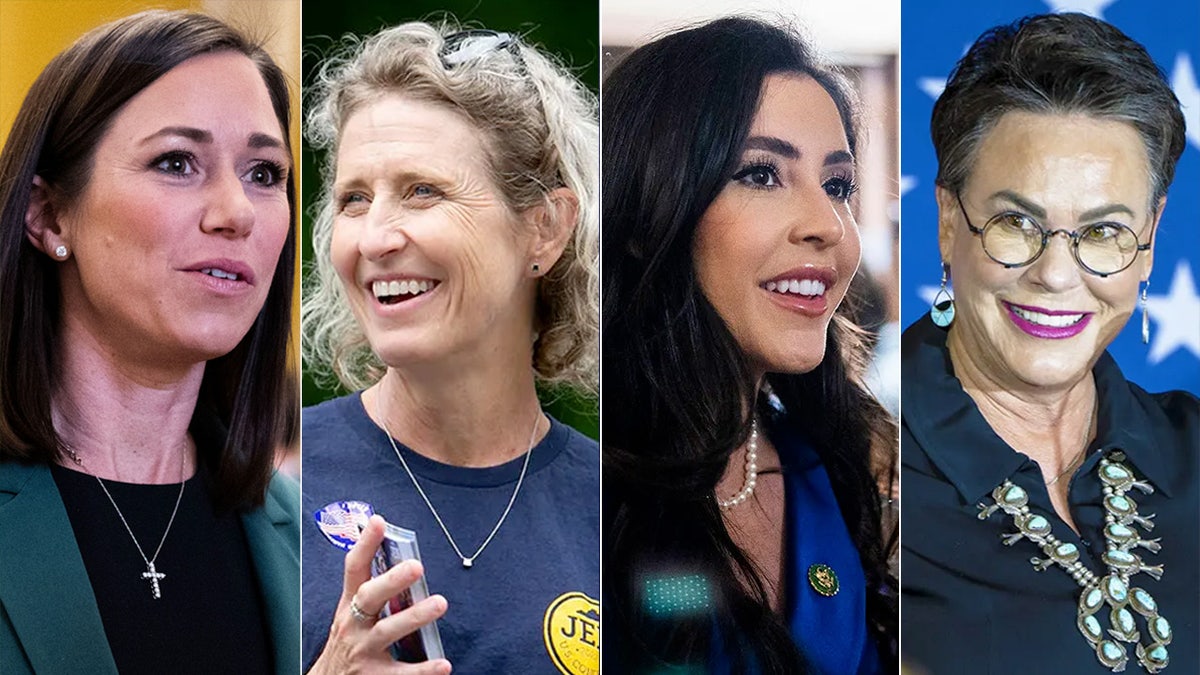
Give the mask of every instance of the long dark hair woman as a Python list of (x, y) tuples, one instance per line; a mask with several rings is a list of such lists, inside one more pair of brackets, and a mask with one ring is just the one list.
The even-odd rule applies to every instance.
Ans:
[(83, 36), (51, 61), (28, 91), (0, 159), (0, 548), (0, 672), (295, 673), (299, 654), (299, 487), (274, 474), (273, 463), (288, 408), (297, 406), (285, 384), (295, 252), (288, 93), (286, 76), (261, 47), (217, 19), (196, 13), (148, 11), (106, 24)]
[(888, 570), (877, 477), (890, 475), (896, 442), (896, 424), (860, 384), (863, 347), (842, 303), (859, 262), (860, 245), (852, 208), (859, 141), (854, 94), (846, 80), (791, 31), (753, 19), (726, 18), (660, 38), (628, 55), (606, 78), (603, 112), (603, 442), (605, 481), (606, 661), (630, 672), (649, 672), (665, 665), (683, 665), (715, 672), (875, 672), (895, 668), (895, 580)]

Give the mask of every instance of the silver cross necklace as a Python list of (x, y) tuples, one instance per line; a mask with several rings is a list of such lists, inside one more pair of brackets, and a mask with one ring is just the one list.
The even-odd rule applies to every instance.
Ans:
[[(165, 574), (157, 571), (155, 563), (175, 519), (181, 500), (185, 485), (184, 475), (186, 460), (181, 458), (180, 481), (180, 489), (168, 523), (153, 556), (147, 557), (115, 500), (100, 477), (94, 475), (100, 486), (112, 505), (146, 565), (146, 571), (140, 576), (151, 584), (152, 597), (157, 600), (161, 598), (160, 580), (165, 578)], [(75, 450), (68, 445), (64, 444), (65, 449), (72, 459), (80, 468), (84, 468), (84, 463)]]

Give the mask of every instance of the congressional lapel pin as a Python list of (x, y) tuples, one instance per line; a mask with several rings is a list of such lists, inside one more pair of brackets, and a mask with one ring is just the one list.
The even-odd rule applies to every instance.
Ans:
[(830, 566), (819, 563), (815, 563), (808, 568), (807, 577), (810, 584), (815, 591), (820, 594), (827, 597), (832, 597), (838, 593), (840, 586), (835, 572)]

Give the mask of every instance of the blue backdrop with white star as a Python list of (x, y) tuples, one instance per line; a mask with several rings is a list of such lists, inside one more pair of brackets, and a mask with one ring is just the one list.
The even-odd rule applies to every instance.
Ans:
[(936, 160), (928, 132), (933, 105), (956, 61), (984, 30), (1026, 15), (1059, 11), (1081, 11), (1114, 24), (1145, 47), (1166, 74), (1182, 106), (1187, 126), (1187, 146), (1179, 163), (1158, 232), (1153, 269), (1149, 289), (1150, 343), (1141, 343), (1141, 313), (1137, 313), (1109, 348), (1127, 377), (1151, 392), (1182, 388), (1200, 394), (1200, 296), (1197, 292), (1197, 275), (1200, 271), (1200, 93), (1195, 68), (1200, 60), (1200, 3), (1195, 0), (1025, 0), (967, 3), (956, 0), (904, 0), (902, 16), (902, 67), (901, 88), (902, 324), (907, 326), (927, 312), (940, 281), (940, 256), (937, 243), (937, 211), (934, 193)]

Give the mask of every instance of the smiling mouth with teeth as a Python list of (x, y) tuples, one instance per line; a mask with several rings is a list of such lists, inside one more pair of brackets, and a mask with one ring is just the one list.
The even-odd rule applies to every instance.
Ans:
[(204, 274), (220, 279), (235, 280), (239, 280), (240, 276), (236, 273), (232, 272), (228, 272), (224, 270), (216, 268), (204, 268), (199, 271)]
[(820, 280), (812, 279), (789, 279), (791, 280), (768, 281), (763, 287), (768, 291), (783, 294), (790, 294), (814, 297), (824, 295), (826, 288), (826, 284)]
[(431, 280), (413, 280), (376, 281), (372, 283), (372, 292), (380, 303), (390, 305), (408, 300), (430, 291), (437, 286), (439, 282)]
[(1051, 315), (1039, 312), (1028, 310), (1015, 305), (1010, 305), (1011, 310), (1022, 318), (1030, 323), (1037, 325), (1051, 327), (1067, 327), (1078, 323), (1084, 318), (1085, 314), (1081, 313)]

